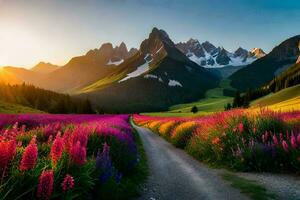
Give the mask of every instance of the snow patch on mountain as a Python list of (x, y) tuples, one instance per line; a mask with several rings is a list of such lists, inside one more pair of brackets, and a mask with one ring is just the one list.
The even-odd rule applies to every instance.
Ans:
[(117, 65), (117, 66), (124, 62), (124, 59), (122, 59), (118, 61), (111, 61), (111, 58), (107, 64), (108, 65)]
[(163, 82), (162, 78), (152, 74), (146, 74), (144, 77), (144, 78), (149, 79), (157, 79), (158, 81), (163, 83)]
[(127, 80), (131, 78), (137, 77), (146, 72), (149, 70), (149, 66), (148, 62), (145, 62), (144, 64), (140, 66), (134, 71), (126, 75), (126, 77), (119, 81), (119, 83)]
[(163, 46), (161, 46), (156, 52), (156, 54), (160, 52), (163, 48)]
[(155, 79), (159, 78), (155, 75), (151, 74), (148, 74), (143, 77), (145, 78), (149, 78)]
[(181, 83), (175, 80), (171, 80), (171, 78), (168, 83), (169, 86), (174, 87), (176, 86), (183, 87)]
[(149, 70), (149, 62), (150, 64), (153, 60), (152, 55), (150, 54), (148, 54), (144, 57), (145, 63), (139, 66), (138, 66), (136, 70), (126, 75), (126, 77), (122, 79), (119, 81), (118, 81), (119, 83), (127, 80), (131, 78), (137, 77), (143, 74)]

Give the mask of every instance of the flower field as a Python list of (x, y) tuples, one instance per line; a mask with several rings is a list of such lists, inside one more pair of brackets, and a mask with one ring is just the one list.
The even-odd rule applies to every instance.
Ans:
[(125, 191), (129, 197), (130, 190), (136, 182), (132, 177), (136, 172), (140, 160), (134, 134), (129, 122), (129, 115), (51, 115), (45, 114), (25, 115), (0, 115), (0, 199), (72, 199), (76, 198), (81, 199), (118, 199), (118, 195), (122, 195), (126, 199)]
[(136, 124), (146, 127), (157, 133), (178, 147), (184, 149), (190, 154), (199, 160), (215, 165), (222, 166), (236, 170), (243, 171), (293, 172), (300, 173), (300, 112), (276, 112), (268, 110), (262, 110), (258, 111), (246, 110), (235, 110), (217, 113), (207, 116), (191, 118), (169, 117), (156, 117), (140, 115), (135, 115), (134, 120)]

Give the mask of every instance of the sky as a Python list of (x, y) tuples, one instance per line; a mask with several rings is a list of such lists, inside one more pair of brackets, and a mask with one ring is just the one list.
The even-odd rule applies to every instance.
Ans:
[(102, 43), (107, 42), (117, 45), (124, 41), (129, 48), (136, 47), (146, 38), (153, 27), (157, 27), (166, 31), (174, 42), (185, 41), (191, 38), (197, 38), (200, 42), (209, 41), (217, 46), (222, 46), (228, 50), (233, 51), (240, 46), (247, 49), (259, 47), (267, 52), (284, 40), (292, 36), (300, 34), (300, 0), (154, 0), (150, 1), (144, 0), (0, 0), (0, 66), (16, 66), (29, 68), (41, 61), (49, 62), (59, 65), (65, 65), (72, 57), (85, 54), (88, 50), (100, 47)]

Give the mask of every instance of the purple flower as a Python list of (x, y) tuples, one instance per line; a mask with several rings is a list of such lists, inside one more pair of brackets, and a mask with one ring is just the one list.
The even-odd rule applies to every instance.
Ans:
[(101, 154), (99, 150), (96, 159), (96, 167), (101, 170), (100, 174), (99, 179), (101, 183), (105, 183), (110, 177), (112, 177), (114, 169), (109, 153), (109, 147), (106, 142), (103, 146), (103, 150)]
[(115, 181), (118, 183), (120, 183), (123, 175), (122, 174), (121, 172), (117, 172), (115, 176)]

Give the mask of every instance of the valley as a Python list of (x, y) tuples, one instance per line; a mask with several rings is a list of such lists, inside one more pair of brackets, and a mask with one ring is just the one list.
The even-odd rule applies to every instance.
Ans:
[[(0, 199), (80, 199), (137, 200), (234, 199), (250, 199), (257, 200), (284, 199), (299, 200), (300, 147), (300, 34), (283, 34), (270, 42), (255, 32), (255, 41), (250, 30), (237, 37), (229, 28), (217, 32), (219, 37), (214, 38), (215, 34), (202, 32), (199, 40), (195, 37), (197, 29), (168, 28), (170, 32), (151, 25), (136, 27), (128, 34), (129, 27), (114, 9), (107, 22), (118, 18), (119, 29), (98, 26), (90, 37), (85, 38), (85, 28), (102, 19), (105, 13), (99, 18), (80, 24), (81, 30), (73, 31), (81, 37), (71, 44), (62, 46), (67, 49), (59, 56), (50, 42), (45, 60), (56, 54), (58, 62), (62, 57), (71, 56), (66, 62), (58, 64), (41, 60), (31, 67), (0, 66)], [(24, 62), (31, 57), (18, 45), (14, 50)], [(44, 47), (39, 42), (31, 47), (36, 48), (34, 58), (43, 54)], [(267, 47), (265, 51), (253, 43)], [(6, 60), (2, 58), (4, 51), (0, 53), (0, 61)], [(65, 32), (71, 27), (61, 27)], [(96, 38), (102, 44), (97, 46)], [(51, 30), (49, 34), (60, 30)], [(69, 35), (63, 38), (67, 42)]]

